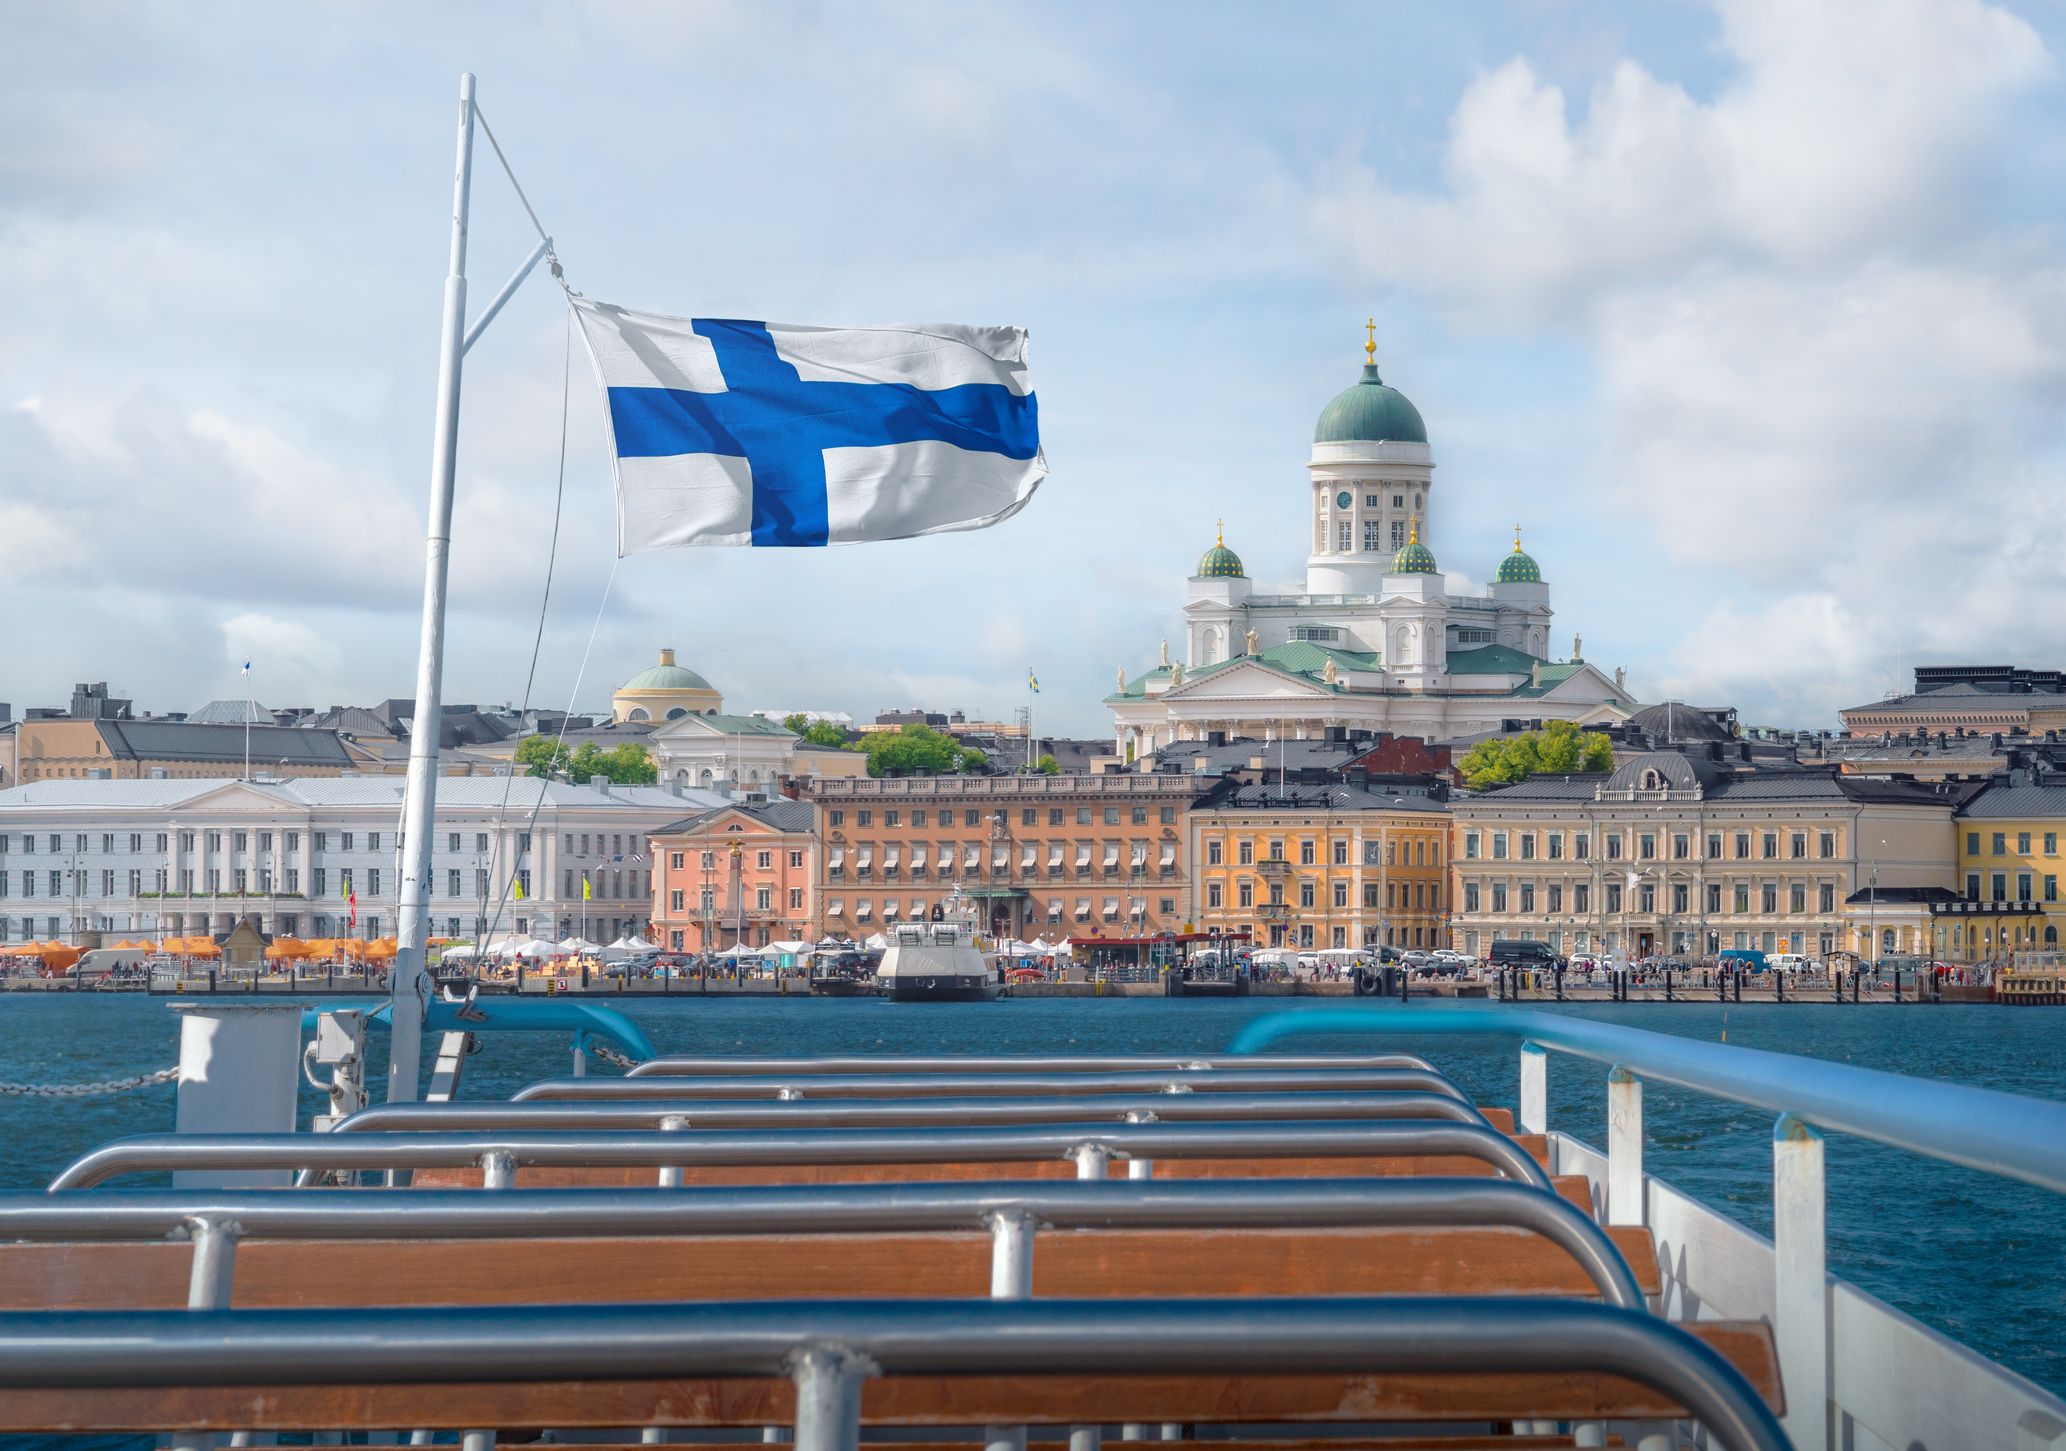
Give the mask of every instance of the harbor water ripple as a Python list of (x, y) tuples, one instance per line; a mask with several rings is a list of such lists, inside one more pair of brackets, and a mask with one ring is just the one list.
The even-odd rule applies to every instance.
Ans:
[[(2066, 1394), (2066, 1297), (2061, 1297), (2056, 1246), (2066, 1239), (2066, 1197), (1839, 1135), (1828, 1143), (1830, 1270), (2057, 1393)], [(1222, 1050), (1246, 1022), (1286, 1005), (1258, 1000), (1069, 999), (907, 1006), (867, 999), (608, 999), (638, 1023), (661, 1052), (720, 1054), (1017, 1053), (1159, 1053)], [(1636, 1027), (2054, 1099), (2066, 1099), (2057, 1013), (1983, 1006), (1840, 1006), (1832, 1004), (1593, 1004), (1546, 1009)], [(164, 1001), (130, 996), (0, 996), (0, 1082), (77, 1082), (119, 1077), (168, 1066), (176, 1059), (177, 1027)], [(1771, 1115), (1654, 1083), (1645, 1087), (1646, 1167), (1762, 1234), (1771, 1233)], [(105, 1099), (0, 1099), (0, 1189), (38, 1191), (71, 1159), (112, 1137), (173, 1129), (173, 1089), (165, 1085)], [(1381, 1046), (1425, 1055), (1484, 1104), (1514, 1105), (1517, 1053), (1511, 1040), (1405, 1036)], [(562, 1035), (497, 1034), (468, 1065), (463, 1097), (504, 1097), (529, 1081), (568, 1072), (567, 1042)], [(1606, 1068), (1553, 1055), (1550, 1070), (1551, 1124), (1603, 1145)], [(1297, 1051), (1376, 1050), (1371, 1040), (1298, 1040)], [(1427, 1012), (1471, 1012), (1470, 1005), (1427, 1004)], [(376, 1083), (386, 1041), (376, 1035)], [(304, 1090), (303, 1120), (318, 1101)]]

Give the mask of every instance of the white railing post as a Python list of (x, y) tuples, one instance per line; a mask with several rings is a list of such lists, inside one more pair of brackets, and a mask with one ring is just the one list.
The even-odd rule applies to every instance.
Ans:
[(1517, 1128), (1521, 1133), (1540, 1134), (1547, 1133), (1547, 1051), (1534, 1043), (1523, 1043), (1520, 1053), (1519, 1107), (1517, 1117)]
[(1638, 1226), (1644, 1223), (1644, 1196), (1642, 1082), (1623, 1067), (1617, 1066), (1610, 1071), (1608, 1083), (1608, 1167), (1607, 1224), (1615, 1226)]
[(1789, 1113), (1780, 1115), (1774, 1128), (1774, 1176), (1773, 1225), (1775, 1284), (1774, 1338), (1786, 1399), (1785, 1429), (1799, 1451), (1826, 1451), (1830, 1444), (1829, 1383), (1830, 1334), (1826, 1260), (1826, 1182), (1823, 1138), (1816, 1129)]

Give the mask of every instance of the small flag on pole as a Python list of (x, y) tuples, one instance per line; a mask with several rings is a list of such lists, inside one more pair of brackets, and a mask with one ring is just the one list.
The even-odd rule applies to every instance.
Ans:
[(1022, 509), (1045, 474), (1022, 328), (933, 324), (839, 328), (721, 319), (679, 319), (581, 300), (574, 304), (607, 404), (618, 492), (619, 555), (684, 546), (810, 547), (985, 528)]
[(585, 872), (582, 876), (582, 901), (590, 901), (592, 897), (590, 880)]
[(247, 677), (251, 674), (252, 668), (251, 660), (247, 659), (242, 664), (240, 673), (242, 677)]
[(1033, 671), (1029, 668), (1028, 683), (1030, 692), (1035, 693), (1039, 693), (1040, 687), (1036, 676)]
[(525, 899), (525, 893), (521, 876), (512, 877), (511, 886), (514, 900), (521, 901)]

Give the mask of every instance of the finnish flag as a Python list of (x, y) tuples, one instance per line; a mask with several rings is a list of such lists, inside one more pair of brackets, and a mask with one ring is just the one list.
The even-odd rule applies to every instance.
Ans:
[(1036, 399), (1028, 384), (1024, 329), (926, 324), (836, 328), (722, 319), (678, 319), (576, 299), (577, 316), (604, 394), (615, 462), (620, 555), (683, 546), (805, 547), (910, 537), (990, 526), (1022, 509), (1047, 471), (1038, 441)]

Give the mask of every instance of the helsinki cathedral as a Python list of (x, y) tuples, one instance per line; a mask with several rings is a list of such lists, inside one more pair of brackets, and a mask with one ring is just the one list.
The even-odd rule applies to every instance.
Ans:
[(1330, 401), (1319, 416), (1307, 469), (1308, 556), (1303, 594), (1258, 594), (1238, 555), (1219, 537), (1188, 580), (1180, 660), (1164, 641), (1159, 665), (1131, 677), (1123, 670), (1107, 703), (1114, 716), (1116, 749), (1131, 761), (1180, 740), (1319, 736), (1331, 727), (1444, 740), (1499, 730), (1510, 722), (1567, 719), (1583, 723), (1622, 720), (1637, 707), (1618, 668), (1609, 675), (1583, 659), (1577, 636), (1567, 659), (1552, 658), (1549, 585), (1519, 539), (1493, 566), (1490, 586), (1453, 592), (1438, 566), (1431, 520), (1435, 464), (1420, 411), (1379, 375), (1372, 326), (1361, 378)]

